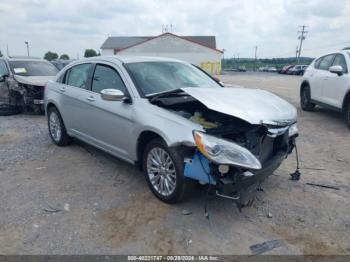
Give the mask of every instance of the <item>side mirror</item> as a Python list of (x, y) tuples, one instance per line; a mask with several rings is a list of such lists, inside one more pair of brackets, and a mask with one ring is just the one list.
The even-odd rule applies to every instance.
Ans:
[(333, 73), (338, 74), (336, 75), (341, 76), (343, 74), (343, 70), (342, 66), (338, 65), (334, 65), (336, 66), (331, 66), (329, 69), (330, 72)]
[(122, 91), (115, 89), (104, 89), (100, 92), (102, 100), (113, 101), (123, 101), (125, 97), (124, 93)]

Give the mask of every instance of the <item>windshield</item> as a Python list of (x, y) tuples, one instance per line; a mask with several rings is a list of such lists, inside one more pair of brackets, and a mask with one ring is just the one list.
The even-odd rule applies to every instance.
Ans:
[(26, 76), (55, 76), (58, 72), (57, 68), (48, 62), (44, 61), (9, 61), (9, 63), (12, 73), (17, 75)]
[(217, 88), (221, 87), (218, 83), (203, 72), (195, 67), (178, 62), (138, 62), (136, 63), (129, 63), (124, 65), (131, 76), (136, 86), (141, 93), (146, 96), (169, 91), (185, 87)]

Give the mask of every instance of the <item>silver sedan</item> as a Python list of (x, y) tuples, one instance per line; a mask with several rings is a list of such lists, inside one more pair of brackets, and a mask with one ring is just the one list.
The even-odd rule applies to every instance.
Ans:
[(266, 91), (234, 87), (228, 88), (199, 68), (182, 61), (164, 58), (134, 57), (97, 57), (73, 62), (60, 71), (56, 79), (48, 83), (45, 92), (45, 106), (50, 136), (55, 144), (62, 146), (69, 145), (72, 136), (133, 164), (137, 164), (144, 172), (150, 188), (157, 198), (169, 203), (178, 202), (189, 194), (194, 183), (198, 182), (209, 185), (214, 188), (217, 195), (233, 199), (242, 206), (250, 199), (252, 188), (257, 187), (270, 175), (293, 150), (298, 133), (296, 109), (284, 100)]

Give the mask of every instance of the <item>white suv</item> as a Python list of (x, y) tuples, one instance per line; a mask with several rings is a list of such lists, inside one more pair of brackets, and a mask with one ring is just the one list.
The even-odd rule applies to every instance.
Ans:
[(347, 123), (350, 129), (350, 76), (348, 72), (350, 65), (350, 51), (340, 51), (338, 52), (330, 53), (322, 56), (314, 60), (305, 72), (301, 83), (300, 92), (300, 101), (302, 110), (310, 111), (314, 109), (315, 105), (321, 105), (344, 113), (346, 118)]

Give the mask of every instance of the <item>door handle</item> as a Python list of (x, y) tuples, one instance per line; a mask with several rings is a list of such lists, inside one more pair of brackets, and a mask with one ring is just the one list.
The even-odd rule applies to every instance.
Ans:
[(95, 100), (95, 99), (92, 95), (85, 98), (90, 102), (96, 101)]
[(62, 92), (65, 92), (66, 90), (66, 88), (65, 87), (61, 87), (58, 89)]

